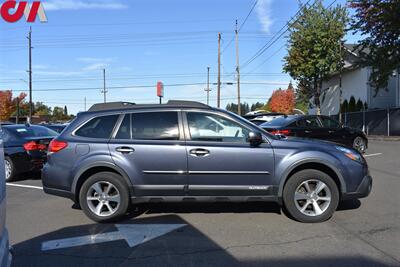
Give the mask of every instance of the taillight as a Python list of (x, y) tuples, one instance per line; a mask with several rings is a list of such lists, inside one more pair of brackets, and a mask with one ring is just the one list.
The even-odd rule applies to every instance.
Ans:
[(49, 145), (48, 151), (53, 153), (58, 152), (60, 151), (68, 146), (68, 143), (63, 141), (53, 140), (52, 140)]
[(48, 149), (47, 148), (46, 145), (42, 144), (39, 144), (34, 141), (30, 141), (30, 142), (25, 143), (23, 146), (26, 151), (44, 150)]
[(290, 134), (290, 130), (285, 129), (283, 130), (274, 130), (270, 132), (271, 134), (278, 135), (284, 135), (289, 136)]

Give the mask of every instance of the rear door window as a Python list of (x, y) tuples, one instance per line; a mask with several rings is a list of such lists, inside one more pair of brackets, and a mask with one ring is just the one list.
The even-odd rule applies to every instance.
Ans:
[(330, 118), (326, 117), (320, 117), (321, 122), (324, 128), (339, 128), (339, 123), (336, 121)]
[(100, 116), (92, 119), (86, 123), (75, 132), (75, 135), (82, 137), (94, 138), (103, 139), (109, 139), (113, 130), (119, 115), (108, 115), (106, 116)]
[(132, 138), (138, 140), (179, 140), (179, 133), (178, 112), (147, 112), (145, 113), (133, 113), (131, 116), (132, 134)]
[(297, 121), (297, 126), (301, 128), (319, 128), (320, 126), (319, 122), (318, 121), (317, 117), (306, 117), (308, 118), (299, 119), (301, 120)]

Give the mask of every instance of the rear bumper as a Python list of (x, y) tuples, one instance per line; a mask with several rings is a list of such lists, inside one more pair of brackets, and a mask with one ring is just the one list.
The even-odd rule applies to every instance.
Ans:
[(342, 199), (344, 200), (353, 199), (363, 198), (367, 197), (370, 193), (372, 189), (372, 177), (369, 175), (365, 175), (360, 184), (355, 192), (351, 192), (345, 193), (342, 195)]

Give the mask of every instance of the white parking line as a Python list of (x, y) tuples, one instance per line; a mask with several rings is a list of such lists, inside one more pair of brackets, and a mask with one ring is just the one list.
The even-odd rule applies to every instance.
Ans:
[(373, 153), (375, 154), (369, 154), (363, 156), (365, 157), (370, 157), (382, 155), (382, 153)]
[(43, 190), (43, 187), (28, 185), (18, 184), (10, 183), (6, 183), (6, 185), (11, 186), (18, 187), (29, 188)]

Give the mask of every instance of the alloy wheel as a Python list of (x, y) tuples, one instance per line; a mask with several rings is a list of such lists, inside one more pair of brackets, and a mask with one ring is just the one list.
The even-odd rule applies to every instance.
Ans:
[(359, 151), (359, 152), (363, 152), (365, 149), (365, 142), (363, 138), (358, 136), (358, 137), (355, 138), (353, 142), (353, 148)]
[(100, 181), (95, 183), (91, 186), (87, 192), (86, 197), (87, 203), (90, 210), (95, 214), (102, 217), (106, 216), (110, 216), (114, 214), (118, 209), (120, 205), (121, 200), (120, 193), (115, 185), (109, 182), (104, 181)]
[(5, 160), (5, 174), (6, 180), (9, 180), (10, 176), (11, 178), (12, 170), (12, 166), (10, 162), (8, 161), (10, 160)]
[(317, 216), (321, 215), (329, 208), (331, 201), (331, 192), (328, 186), (323, 182), (319, 180), (311, 179), (303, 182), (298, 186), (295, 192), (294, 199), (296, 208), (303, 214), (309, 216)]

